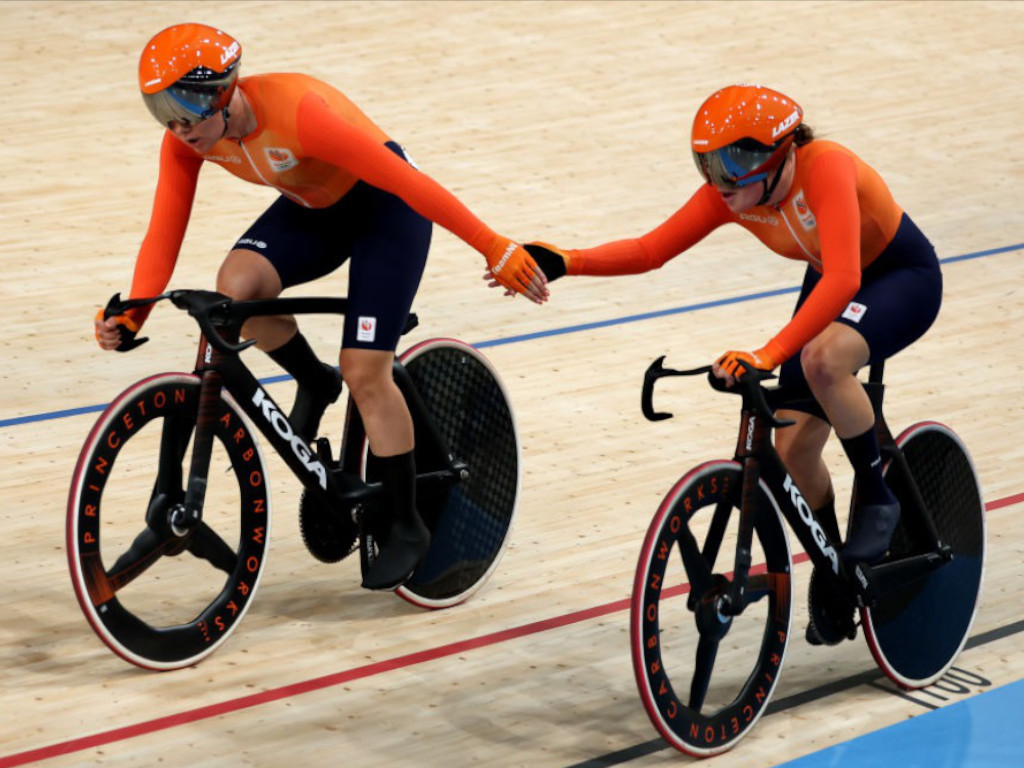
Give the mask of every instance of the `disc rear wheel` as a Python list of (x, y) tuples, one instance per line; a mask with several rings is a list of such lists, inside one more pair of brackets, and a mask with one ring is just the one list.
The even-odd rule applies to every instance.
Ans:
[[(454, 465), (459, 474), (448, 482), (422, 481), (417, 486), (417, 508), (432, 536), (430, 548), (411, 578), (395, 592), (410, 603), (429, 608), (443, 608), (465, 601), (486, 582), (503, 555), (517, 509), (521, 482), (521, 450), (516, 422), (508, 395), (492, 364), (474, 347), (452, 339), (432, 339), (411, 348), (400, 357), (415, 391), (405, 395), (416, 399), (430, 419), (421, 418), (418, 407), (410, 407), (414, 417), (417, 474), (443, 471)], [(376, 477), (372, 458), (367, 449), (365, 477), (370, 480)]]
[[(953, 557), (941, 566), (882, 596), (872, 608), (862, 609), (863, 628), (873, 656), (886, 675), (903, 688), (918, 688), (931, 684), (948, 670), (967, 641), (979, 600), (983, 574), (985, 542), (984, 502), (976, 471), (962, 440), (949, 428), (933, 421), (911, 425), (896, 441), (905, 456), (910, 471), (931, 514), (940, 543), (949, 546)], [(931, 543), (915, 523), (909, 486), (892, 461), (884, 468), (887, 482), (904, 509), (885, 562), (890, 562), (931, 550)]]

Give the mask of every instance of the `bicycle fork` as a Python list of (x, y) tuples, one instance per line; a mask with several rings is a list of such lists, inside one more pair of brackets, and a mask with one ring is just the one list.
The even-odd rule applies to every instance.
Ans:
[(184, 499), (179, 503), (172, 505), (168, 512), (168, 523), (170, 530), (176, 537), (185, 538), (198, 529), (202, 522), (202, 515), (206, 493), (214, 439), (220, 407), (223, 377), (217, 367), (224, 356), (205, 337), (201, 335), (195, 373), (201, 378), (198, 408), (193, 440), (193, 447)]
[(755, 518), (757, 513), (758, 495), (761, 474), (759, 461), (757, 457), (760, 444), (769, 439), (770, 432), (756, 411), (744, 409), (741, 418), (742, 426), (738, 440), (735, 458), (743, 464), (743, 485), (741, 491), (740, 514), (732, 582), (721, 598), (720, 612), (726, 616), (738, 616), (749, 603), (758, 600), (762, 595), (749, 596), (747, 591), (752, 560), (752, 546)]
[(198, 411), (187, 486), (184, 500), (180, 503), (172, 505), (168, 513), (168, 521), (171, 532), (180, 539), (187, 536), (200, 525), (208, 480), (214, 435), (221, 395), (222, 379), (219, 373), (208, 367), (202, 374)]

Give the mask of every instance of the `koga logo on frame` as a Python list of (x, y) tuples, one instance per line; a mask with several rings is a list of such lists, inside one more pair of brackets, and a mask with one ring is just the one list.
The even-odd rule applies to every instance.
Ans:
[(306, 469), (317, 476), (321, 487), (326, 491), (327, 485), (326, 470), (322, 463), (317, 460), (306, 443), (292, 431), (291, 425), (270, 399), (263, 389), (258, 387), (252, 398), (252, 403), (261, 410), (264, 418), (282, 438), (288, 441), (293, 452)]
[(814, 517), (809, 506), (792, 480), (791, 476), (787, 473), (783, 486), (790, 495), (790, 500), (798, 512), (801, 518), (811, 531), (820, 551), (831, 561), (833, 571), (838, 575), (839, 571), (839, 561), (838, 554), (834, 548), (827, 543), (827, 538), (823, 530)]

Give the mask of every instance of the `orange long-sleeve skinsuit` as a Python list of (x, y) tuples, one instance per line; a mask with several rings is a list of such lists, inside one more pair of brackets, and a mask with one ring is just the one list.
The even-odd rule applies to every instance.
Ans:
[(612, 242), (593, 248), (569, 251), (569, 274), (598, 275), (632, 274), (658, 268), (726, 223), (736, 223), (748, 230), (773, 251), (785, 257), (805, 261), (822, 274), (820, 282), (788, 324), (768, 343), (780, 362), (794, 355), (840, 314), (859, 289), (862, 271), (874, 262), (896, 235), (903, 213), (880, 176), (853, 153), (835, 142), (816, 140), (796, 149), (795, 175), (790, 192), (777, 206), (758, 206), (739, 214), (731, 212), (715, 188), (706, 183), (668, 220), (642, 237)]
[[(297, 203), (310, 208), (326, 208), (344, 197), (360, 180), (398, 196), (422, 216), (444, 227), (486, 256), (501, 238), (446, 190), (386, 147), (389, 137), (338, 90), (314, 78), (299, 74), (266, 74), (240, 79), (238, 86), (254, 112), (259, 128), (240, 140), (222, 139), (204, 157), (167, 132), (160, 151), (160, 172), (150, 224), (140, 250), (131, 288), (132, 297), (156, 295), (165, 289), (170, 280), (191, 213), (199, 171), (204, 161), (214, 162), (241, 179), (274, 188)], [(146, 317), (147, 309), (132, 311), (138, 323)]]

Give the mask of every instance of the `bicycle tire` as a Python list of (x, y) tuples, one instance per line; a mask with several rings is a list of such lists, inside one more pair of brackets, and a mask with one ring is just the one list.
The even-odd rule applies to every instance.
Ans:
[[(445, 608), (463, 602), (479, 590), (495, 570), (505, 550), (518, 506), (521, 484), (521, 449), (517, 425), (508, 394), (497, 372), (484, 355), (470, 345), (451, 339), (431, 339), (416, 345), (403, 353), (399, 360), (409, 374), (418, 395), (453, 457), (468, 466), (468, 477), (452, 485), (417, 489), (417, 508), (432, 535), (431, 547), (411, 577), (395, 593), (416, 606), (433, 609)], [(436, 471), (447, 465), (447, 458), (436, 454), (425, 434), (425, 424), (416, 423), (416, 472)], [(365, 443), (363, 478), (374, 478), (373, 460)]]
[[(671, 746), (693, 757), (707, 757), (729, 750), (752, 729), (768, 705), (783, 666), (792, 622), (792, 560), (788, 537), (778, 506), (763, 480), (760, 484), (758, 507), (753, 539), (754, 557), (749, 588), (762, 590), (766, 601), (753, 602), (738, 616), (718, 619), (731, 639), (729, 648), (718, 644), (710, 650), (698, 626), (706, 609), (715, 610), (712, 599), (731, 583), (734, 545), (721, 548), (726, 533), (736, 529), (743, 470), (737, 462), (719, 460), (699, 465), (681, 478), (663, 500), (648, 529), (637, 566), (630, 605), (630, 633), (633, 668), (641, 700), (654, 727)], [(690, 679), (690, 698), (685, 701), (674, 692), (673, 679)], [(666, 573), (674, 562), (673, 549), (682, 561), (684, 574), (678, 580)], [(721, 566), (731, 571), (715, 570), (715, 562), (723, 552), (730, 556)], [(700, 595), (694, 581), (710, 584)], [(712, 510), (710, 523), (697, 515)], [(685, 602), (668, 600), (686, 594)], [(672, 608), (681, 619), (669, 616)]]
[[(966, 643), (977, 610), (984, 573), (985, 527), (983, 496), (975, 467), (961, 439), (948, 426), (932, 421), (917, 423), (903, 431), (896, 441), (907, 460), (908, 466), (932, 515), (940, 541), (952, 547), (953, 559), (904, 587), (881, 598), (875, 606), (861, 609), (864, 634), (874, 659), (883, 672), (899, 686), (909, 689), (924, 687), (938, 680), (950, 667)], [(923, 551), (908, 528), (903, 515), (884, 563)], [(889, 461), (884, 472), (891, 489), (904, 506), (908, 505), (906, 485)]]
[[(166, 511), (184, 498), (188, 469), (182, 466), (193, 435), (199, 400), (200, 378), (190, 373), (163, 373), (130, 386), (103, 411), (85, 441), (76, 464), (69, 493), (66, 532), (68, 562), (76, 597), (88, 622), (101, 641), (124, 660), (148, 670), (172, 670), (196, 664), (219, 648), (235, 630), (250, 606), (264, 568), (270, 532), (271, 508), (264, 462), (252, 427), (226, 391), (221, 397), (202, 525), (182, 539), (170, 533)], [(231, 525), (237, 526), (237, 543), (231, 544), (220, 534)], [(237, 500), (237, 508), (218, 508), (226, 493)], [(219, 480), (228, 471), (233, 471), (235, 487)], [(223, 574), (223, 581), (209, 575), (210, 569)]]

